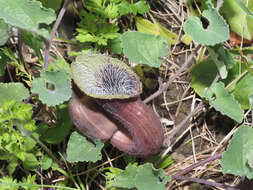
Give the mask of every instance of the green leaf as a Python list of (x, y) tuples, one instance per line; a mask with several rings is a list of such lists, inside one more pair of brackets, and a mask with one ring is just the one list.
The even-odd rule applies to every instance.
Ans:
[(133, 12), (131, 5), (128, 1), (120, 1), (122, 2), (118, 5), (118, 9), (120, 16), (122, 16)]
[(122, 44), (123, 52), (127, 58), (139, 64), (145, 64), (150, 66), (159, 68), (162, 63), (162, 62), (161, 58), (165, 56), (168, 52), (167, 44), (167, 40), (158, 36), (143, 33), (134, 31), (129, 31), (131, 32), (125, 32), (122, 36)]
[(22, 83), (0, 83), (0, 104), (4, 104), (2, 103), (6, 101), (14, 100), (18, 102), (20, 102), (24, 99), (28, 98), (29, 94), (29, 92), (27, 88), (26, 89)]
[[(17, 180), (16, 179), (12, 179), (12, 177), (6, 176), (2, 176), (4, 177), (0, 178), (0, 189), (3, 190), (18, 190), (19, 188), (18, 186), (14, 186), (10, 184), (17, 184)], [(4, 185), (1, 185), (2, 184)]]
[(105, 168), (105, 169), (110, 171), (105, 173), (106, 185), (106, 189), (116, 190), (114, 186), (113, 188), (114, 184), (114, 178), (119, 175), (119, 174), (123, 172), (123, 170), (118, 168), (112, 167), (108, 167), (110, 168)]
[(233, 1), (229, 0), (225, 0), (223, 1), (223, 5), (221, 8), (221, 13), (229, 23), (231, 30), (232, 30), (245, 39), (251, 40), (253, 36), (253, 18), (250, 13), (253, 11), (253, 1), (248, 1), (248, 7), (246, 7), (244, 3), (242, 1), (238, 0)]
[(41, 24), (45, 24), (49, 25), (50, 24), (54, 21), (56, 17), (54, 11), (51, 9), (46, 9), (41, 6), (41, 2), (36, 1), (22, 0), (14, 0), (16, 1), (8, 0), (9, 1), (4, 0), (0, 0), (0, 18), (4, 19), (6, 23), (11, 25), (28, 31), (33, 32), (44, 37), (48, 39), (49, 37), (49, 33), (45, 28), (41, 28)]
[(162, 169), (166, 168), (174, 163), (174, 162), (171, 155), (168, 155), (161, 160), (160, 161), (157, 166), (157, 168), (161, 168)]
[(252, 142), (253, 136), (253, 130), (251, 127), (243, 125), (244, 126), (240, 126), (234, 135), (231, 141), (230, 141), (226, 151), (223, 154), (221, 162), (222, 170), (224, 174), (228, 173), (233, 174), (239, 176), (245, 176), (249, 179), (253, 179), (253, 172), (252, 168), (249, 164), (248, 162), (253, 160), (252, 159), (253, 141)]
[(13, 156), (12, 155), (12, 159), (9, 160), (8, 169), (9, 174), (12, 175), (15, 171), (18, 165), (19, 165), (18, 158), (17, 158)]
[(30, 151), (35, 147), (37, 143), (36, 142), (34, 139), (28, 136), (27, 138), (26, 136), (26, 139), (22, 146), (23, 146), (25, 151)]
[(38, 1), (42, 2), (42, 5), (47, 8), (51, 8), (55, 10), (56, 11), (61, 7), (62, 1), (63, 0), (52, 0), (54, 1), (50, 0), (40, 0)]
[(45, 170), (49, 169), (52, 165), (53, 161), (51, 157), (50, 157), (46, 154), (42, 157), (41, 162), (41, 167), (44, 171)]
[(154, 169), (153, 165), (151, 163), (147, 163), (138, 167), (135, 165), (129, 164), (124, 171), (119, 173), (120, 174), (115, 175), (115, 172), (111, 171), (111, 173), (107, 174), (107, 177), (111, 182), (113, 178), (115, 183), (111, 184), (110, 182), (110, 187), (114, 186), (117, 187), (131, 189), (135, 187), (139, 190), (165, 190), (167, 182), (171, 181), (171, 177), (169, 176), (165, 176), (164, 170), (160, 169), (158, 170)]
[(220, 82), (218, 82), (210, 89), (206, 89), (204, 93), (203, 91), (204, 96), (209, 100), (210, 105), (212, 105), (216, 110), (229, 117), (235, 120), (239, 123), (242, 122), (243, 118), (243, 111), (241, 108), (240, 104), (235, 100), (233, 96), (226, 91), (224, 87), (224, 83)]
[(253, 94), (253, 75), (251, 73), (247, 73), (242, 79), (237, 82), (234, 92), (234, 95), (237, 100), (241, 103), (243, 109), (247, 109), (250, 108), (249, 99), (248, 100), (249, 95)]
[(49, 62), (48, 66), (48, 70), (53, 72), (61, 70), (65, 70), (66, 72), (66, 73), (70, 74), (71, 73), (70, 64), (68, 63), (64, 60), (59, 57), (57, 57), (57, 59), (53, 62)]
[(228, 73), (227, 68), (229, 69), (233, 67), (236, 64), (231, 54), (230, 54), (228, 50), (224, 49), (223, 45), (219, 44), (212, 47), (207, 47), (208, 50), (212, 59), (216, 65), (220, 75), (222, 79), (225, 79), (227, 77)]
[(32, 93), (36, 93), (39, 94), (40, 99), (43, 103), (48, 105), (49, 106), (53, 106), (58, 105), (68, 100), (71, 96), (71, 82), (69, 74), (64, 70), (60, 70), (55, 72), (51, 72), (43, 70), (42, 72), (41, 70), (41, 74), (40, 78), (37, 78), (32, 81), (32, 90), (31, 88)]
[[(253, 78), (251, 73), (249, 72), (245, 75), (242, 78), (241, 74), (247, 70), (247, 67), (245, 63), (240, 63), (238, 62), (233, 68), (229, 69), (228, 70), (228, 76), (225, 80), (221, 80), (226, 86), (232, 83), (229, 88), (227, 89), (241, 105), (242, 109), (247, 109), (250, 107), (249, 102), (248, 96), (253, 93), (253, 88), (251, 84), (253, 84)], [(203, 93), (205, 88), (209, 88), (218, 73), (217, 68), (213, 61), (209, 58), (205, 60), (194, 66), (191, 72), (192, 79), (191, 83), (191, 87), (194, 88), (195, 92), (199, 95), (203, 97)], [(231, 83), (235, 81), (239, 78), (241, 79), (237, 82)], [(250, 67), (253, 63), (249, 62)]]
[(96, 8), (102, 8), (103, 2), (103, 0), (83, 0), (83, 4), (87, 7), (89, 8), (87, 9)]
[(165, 190), (165, 184), (161, 182), (155, 174), (152, 164), (148, 163), (139, 167), (138, 170), (135, 180), (136, 186), (138, 190)]
[(31, 153), (26, 153), (25, 156), (25, 160), (23, 160), (23, 165), (25, 169), (35, 171), (39, 165), (39, 163), (35, 155)]
[(246, 156), (247, 162), (247, 163), (251, 169), (252, 167), (253, 169), (253, 149), (249, 150), (249, 151)]
[(67, 104), (64, 104), (59, 106), (58, 113), (59, 113), (57, 125), (54, 127), (50, 128), (44, 133), (43, 138), (44, 141), (50, 144), (57, 144), (63, 141), (69, 133), (71, 129), (72, 125), (72, 123), (68, 113), (68, 109)]
[(95, 139), (94, 144), (88, 141), (87, 140), (84, 136), (77, 132), (73, 132), (68, 142), (67, 149), (67, 160), (72, 163), (74, 162), (87, 161), (95, 162), (101, 159), (102, 157), (101, 152), (102, 147), (103, 149), (103, 144), (100, 140), (96, 140)]
[(107, 18), (111, 18), (112, 19), (118, 16), (118, 6), (114, 4), (110, 3), (112, 4), (110, 4), (104, 9), (104, 13), (106, 17)]
[(119, 37), (112, 39), (108, 41), (107, 46), (108, 50), (112, 52), (113, 53), (117, 54), (121, 54), (122, 52), (122, 47), (120, 35)]
[(0, 46), (3, 46), (7, 41), (9, 37), (8, 30), (8, 25), (4, 22), (1, 20), (0, 21)]
[(82, 11), (81, 13), (82, 19), (80, 23), (78, 23), (79, 28), (77, 28), (78, 34), (76, 38), (79, 41), (83, 43), (90, 42), (96, 43), (98, 45), (103, 45), (103, 46), (107, 45), (107, 40), (117, 38), (120, 34), (118, 33), (119, 27), (114, 24), (108, 23), (107, 19), (98, 15), (86, 12), (87, 11)]
[(239, 6), (241, 8), (245, 11), (243, 12), (246, 12), (248, 15), (253, 16), (253, 14), (248, 8), (247, 6), (246, 8), (246, 6), (242, 0), (235, 0), (235, 1)]
[(136, 9), (137, 13), (142, 14), (148, 13), (149, 11), (149, 7), (146, 1), (144, 0), (139, 0), (141, 1), (137, 1), (134, 5), (135, 9)]
[(128, 165), (123, 172), (117, 175), (114, 179), (114, 184), (112, 184), (116, 187), (128, 188), (128, 189), (136, 187), (135, 186), (135, 179), (137, 172), (137, 166), (133, 165)]
[(206, 88), (209, 88), (215, 78), (217, 74), (218, 73), (217, 68), (213, 61), (212, 62), (211, 58), (209, 58), (195, 65), (191, 71), (192, 80), (191, 81), (191, 86), (195, 91), (197, 94), (203, 97), (203, 93)]
[(229, 28), (224, 19), (221, 17), (216, 9), (211, 7), (207, 10), (203, 11), (203, 12), (202, 16), (206, 18), (209, 22), (209, 26), (205, 29), (206, 28), (203, 28), (202, 24), (199, 18), (195, 16), (192, 16), (185, 22), (184, 27), (186, 34), (193, 36), (193, 40), (202, 45), (214, 45), (221, 42), (225, 41), (229, 39)]
[(192, 36), (186, 34), (181, 37), (181, 41), (186, 45), (190, 45), (192, 41)]
[(0, 50), (0, 77), (4, 75), (5, 73), (4, 69), (8, 62), (9, 58)]
[(177, 34), (170, 31), (158, 23), (153, 23), (146, 19), (140, 17), (136, 17), (136, 26), (139, 32), (147, 33), (148, 34), (152, 34), (163, 37), (167, 39), (169, 44), (173, 44), (172, 45), (176, 43), (178, 36)]
[[(30, 172), (29, 175), (26, 177), (22, 177), (22, 184), (20, 184), (20, 187), (24, 188), (26, 190), (38, 190), (40, 189), (39, 185), (36, 184), (36, 174), (32, 175), (31, 174)], [(36, 185), (38, 186), (33, 186)]]
[[(12, 127), (15, 126), (19, 129), (33, 130), (36, 129), (35, 122), (36, 121), (31, 119), (32, 115), (32, 105), (21, 103), (14, 100), (10, 100), (12, 101), (6, 101), (1, 105), (0, 110), (0, 123), (2, 127), (6, 127), (11, 133), (9, 134), (15, 136), (12, 140), (13, 143), (15, 139), (19, 138), (16, 136), (22, 135), (19, 133), (24, 131), (22, 131), (14, 130), (14, 132)], [(0, 131), (0, 135), (2, 132), (2, 136), (5, 132), (9, 132), (7, 131)], [(23, 150), (26, 147), (22, 145)], [(21, 142), (21, 139), (17, 140)], [(23, 136), (26, 134), (22, 134)], [(5, 125), (8, 124), (10, 125)], [(17, 133), (19, 134), (14, 134)]]
[(25, 44), (31, 47), (35, 52), (36, 56), (37, 56), (42, 59), (42, 56), (40, 51), (43, 47), (44, 43), (43, 42), (38, 35), (35, 34), (24, 30), (22, 30), (22, 39), (24, 40)]

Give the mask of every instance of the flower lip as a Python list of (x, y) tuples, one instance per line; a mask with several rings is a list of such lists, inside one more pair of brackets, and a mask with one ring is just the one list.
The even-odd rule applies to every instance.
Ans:
[(77, 57), (75, 62), (71, 64), (72, 77), (76, 85), (84, 92), (89, 96), (96, 98), (103, 99), (124, 99), (132, 97), (136, 97), (142, 93), (142, 85), (138, 76), (124, 63), (117, 59), (109, 57), (105, 55), (101, 54), (85, 54)]

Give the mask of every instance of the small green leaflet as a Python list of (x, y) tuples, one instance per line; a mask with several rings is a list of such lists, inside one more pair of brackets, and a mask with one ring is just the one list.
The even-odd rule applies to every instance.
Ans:
[(43, 70), (40, 77), (33, 80), (32, 82), (32, 86), (31, 90), (33, 94), (34, 93), (39, 94), (40, 99), (43, 103), (48, 105), (49, 106), (53, 106), (58, 105), (68, 100), (71, 96), (71, 82), (69, 74), (64, 70), (54, 71), (56, 72), (51, 72)]
[[(249, 72), (242, 77), (239, 75), (242, 73), (246, 71), (247, 71), (247, 65), (243, 62), (239, 64), (239, 61), (237, 65), (236, 63), (230, 70), (229, 67), (231, 66), (227, 66), (228, 73), (228, 77), (224, 80), (220, 80), (225, 84), (225, 86), (232, 83), (226, 90), (233, 95), (236, 100), (240, 103), (241, 107), (245, 110), (250, 108), (249, 99), (249, 95), (253, 94), (253, 75)], [(209, 88), (218, 73), (217, 68), (213, 60), (209, 57), (203, 61), (198, 64), (195, 65), (191, 71), (192, 80), (191, 83), (191, 87), (194, 88), (195, 92), (202, 97), (205, 95), (203, 95), (204, 89)], [(239, 78), (241, 79), (237, 82), (232, 82), (238, 79)], [(249, 67), (253, 64), (249, 62)], [(229, 59), (228, 57), (227, 60)]]
[(24, 99), (28, 98), (29, 94), (29, 92), (27, 88), (21, 83), (0, 83), (0, 104), (4, 104), (2, 103), (9, 100), (14, 100), (18, 102), (20, 102)]
[(44, 43), (41, 39), (42, 38), (38, 35), (25, 30), (22, 30), (22, 39), (26, 45), (27, 45), (34, 51), (36, 56), (40, 59), (42, 59), (42, 55), (40, 50), (43, 49)]
[(224, 87), (224, 83), (220, 82), (218, 82), (210, 89), (206, 89), (203, 93), (203, 94), (209, 101), (210, 105), (211, 105), (218, 111), (225, 115), (226, 115), (232, 119), (233, 119), (239, 123), (242, 122), (243, 118), (243, 111), (239, 103), (235, 100), (233, 96), (226, 91)]
[(166, 183), (160, 181), (158, 177), (160, 176), (155, 174), (156, 173), (154, 169), (152, 164), (147, 163), (139, 167), (136, 177), (135, 181), (137, 189), (140, 190), (149, 190), (147, 189), (154, 190), (165, 190), (166, 184)]
[(253, 159), (253, 130), (250, 126), (242, 125), (244, 126), (240, 126), (234, 135), (231, 141), (230, 141), (226, 151), (223, 154), (221, 162), (222, 170), (224, 174), (230, 173), (239, 176), (245, 176), (249, 179), (253, 179), (252, 161)]
[(128, 165), (125, 170), (114, 178), (114, 186), (118, 187), (127, 188), (132, 188), (136, 187), (139, 190), (165, 190), (166, 186), (166, 183), (170, 181), (172, 177), (168, 176), (165, 176), (164, 171), (163, 169), (156, 170), (151, 163), (147, 163), (138, 167), (134, 165)]
[(102, 141), (98, 140), (96, 140), (95, 139), (94, 144), (88, 141), (87, 141), (86, 137), (85, 137), (76, 131), (72, 133), (68, 142), (67, 149), (67, 160), (72, 163), (75, 162), (87, 161), (95, 162), (101, 159), (102, 157), (101, 152), (102, 147), (103, 149), (103, 145)]
[(41, 161), (40, 160), (41, 163), (40, 164), (42, 169), (45, 170), (49, 169), (52, 165), (53, 161), (51, 157), (49, 157), (46, 153), (44, 156), (43, 154)]
[(178, 35), (177, 34), (170, 31), (158, 23), (157, 22), (153, 23), (148, 20), (141, 17), (136, 17), (136, 26), (139, 32), (147, 33), (148, 34), (152, 34), (166, 38), (168, 41), (168, 43), (173, 45), (174, 44), (177, 42)]
[(83, 18), (79, 24), (78, 22), (79, 27), (75, 29), (79, 33), (76, 37), (77, 40), (83, 43), (89, 42), (93, 42), (99, 45), (107, 45), (107, 40), (117, 38), (120, 34), (118, 33), (119, 27), (113, 24), (109, 23), (108, 23), (106, 18), (102, 17), (95, 22), (94, 22), (99, 16), (88, 12), (83, 10), (81, 13), (82, 18)]
[(25, 159), (21, 161), (23, 161), (23, 165), (25, 169), (33, 171), (36, 171), (37, 167), (38, 169), (39, 163), (39, 162), (34, 154), (30, 153), (25, 153)]
[(224, 19), (223, 19), (215, 8), (210, 8), (207, 10), (203, 11), (203, 12), (202, 16), (206, 18), (209, 22), (209, 26), (205, 29), (204, 29), (200, 20), (197, 16), (192, 16), (185, 22), (184, 27), (186, 34), (193, 36), (193, 40), (202, 45), (214, 45), (221, 42), (225, 41), (229, 39), (229, 28), (227, 24)]
[(131, 13), (136, 16), (138, 12), (138, 14), (141, 14), (148, 13), (149, 11), (149, 7), (146, 1), (144, 0), (137, 1), (137, 2), (133, 4), (131, 2), (131, 4), (127, 1), (123, 0), (125, 1), (121, 1), (118, 5), (118, 9), (119, 15), (120, 16), (126, 15)]
[(108, 40), (108, 42), (107, 47), (109, 51), (110, 51), (115, 54), (120, 54), (122, 53), (122, 49), (121, 38), (120, 40), (121, 36), (118, 37), (110, 40)]
[(62, 1), (63, 0), (52, 0), (54, 1), (50, 0), (40, 0), (38, 1), (42, 2), (43, 6), (47, 8), (51, 8), (55, 10), (56, 11), (61, 7)]
[(16, 1), (10, 0), (0, 0), (0, 18), (2, 18), (6, 23), (11, 25), (28, 31), (33, 32), (48, 39), (49, 37), (49, 32), (44, 28), (39, 28), (42, 23), (48, 25), (52, 23), (56, 18), (54, 11), (51, 9), (46, 9), (42, 7), (41, 2), (36, 1), (22, 0), (14, 0)]
[(252, 94), (253, 94), (253, 75), (251, 73), (247, 73), (236, 85), (234, 92), (234, 95), (237, 100), (242, 104), (243, 109), (247, 109), (250, 108), (249, 99), (248, 97)]
[(220, 75), (222, 79), (225, 79), (227, 77), (228, 73), (227, 68), (229, 69), (233, 67), (235, 64), (235, 62), (228, 50), (225, 49), (222, 44), (218, 44), (212, 47), (211, 46), (207, 47), (208, 50), (212, 59), (216, 65)]
[[(246, 39), (251, 40), (253, 36), (253, 18), (252, 14), (253, 8), (253, 1), (237, 0), (223, 0), (223, 4), (220, 10), (221, 13), (229, 24), (231, 30), (235, 32), (239, 35), (244, 37), (242, 38)], [(246, 4), (244, 4), (244, 2), (248, 2), (248, 4), (246, 8)]]
[(239, 6), (239, 7), (243, 9), (245, 13), (246, 13), (251, 17), (253, 18), (253, 13), (249, 10), (248, 6), (247, 8), (246, 6), (242, 0), (235, 0), (235, 1)]
[(146, 0), (140, 0), (136, 2), (132, 7), (134, 15), (138, 14), (136, 13), (143, 14), (148, 13), (149, 11), (149, 5), (148, 5)]
[(8, 25), (4, 22), (1, 20), (0, 21), (0, 46), (3, 46), (7, 41), (9, 37), (8, 30)]
[(51, 144), (57, 144), (63, 141), (69, 133), (72, 127), (72, 122), (70, 116), (69, 118), (68, 109), (68, 104), (66, 103), (67, 104), (62, 104), (57, 107), (57, 111), (58, 119), (56, 124), (57, 125), (49, 128), (48, 127), (46, 123), (47, 130), (44, 132), (43, 133), (43, 140), (48, 143)]
[(128, 188), (128, 189), (136, 187), (135, 186), (135, 178), (137, 173), (137, 169), (138, 169), (136, 165), (128, 165), (123, 172), (116, 176), (114, 182), (114, 186), (117, 187)]
[(9, 59), (0, 48), (0, 77), (4, 75), (5, 72), (4, 69), (7, 64)]
[(124, 53), (126, 57), (130, 59), (130, 60), (139, 64), (145, 64), (150, 66), (153, 67), (159, 68), (162, 63), (162, 59), (168, 52), (167, 44), (167, 40), (164, 38), (157, 36), (149, 34), (147, 34), (135, 31), (130, 31), (124, 33), (121, 38), (122, 42), (123, 53)]

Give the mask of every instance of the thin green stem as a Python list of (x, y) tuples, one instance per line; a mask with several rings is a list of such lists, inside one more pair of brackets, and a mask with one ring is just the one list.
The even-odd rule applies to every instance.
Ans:
[(232, 86), (232, 85), (236, 83), (242, 78), (249, 72), (251, 71), (249, 70), (253, 68), (253, 66), (250, 67), (248, 67), (247, 70), (244, 71), (244, 72), (237, 76), (237, 78), (232, 81), (227, 85), (225, 89), (227, 89)]
[(54, 188), (59, 189), (57, 188), (61, 189), (72, 190), (78, 190), (75, 188), (68, 187), (53, 185), (44, 185), (32, 184), (16, 183), (8, 183), (0, 182), (1, 185), (8, 186), (16, 186), (21, 187), (19, 186), (24, 187), (31, 187), (29, 188), (35, 187), (39, 187), (44, 188), (42, 187), (49, 188)]
[(59, 153), (65, 164), (68, 172), (68, 176), (66, 177), (69, 177), (73, 182), (78, 189), (79, 190), (81, 190), (79, 185), (76, 181), (72, 174), (70, 169), (66, 161), (66, 160), (61, 153)]
[(248, 70), (247, 70), (242, 73), (235, 79), (228, 84), (225, 88), (226, 89), (227, 89), (232, 86), (232, 85), (236, 83), (243, 77), (248, 73)]
[(82, 18), (82, 17), (79, 12), (75, 6), (73, 1), (71, 1), (72, 8), (73, 8), (75, 12), (78, 16), (81, 20)]
[(53, 160), (57, 163), (60, 168), (62, 168), (61, 165), (61, 163), (57, 158), (52, 152), (51, 150), (47, 148), (47, 147), (43, 142), (38, 139), (40, 138), (37, 138), (32, 135), (31, 134), (31, 138), (37, 142), (43, 149), (43, 151), (44, 149), (46, 153), (51, 156)]
[[(77, 179), (79, 183), (80, 188), (83, 190), (85, 190), (86, 189), (83, 184), (80, 178), (80, 176), (77, 176)], [(76, 166), (76, 171), (77, 169), (77, 164)]]

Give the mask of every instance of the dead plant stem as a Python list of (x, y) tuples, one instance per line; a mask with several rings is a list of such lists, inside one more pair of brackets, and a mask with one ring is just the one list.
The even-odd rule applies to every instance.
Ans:
[(67, 7), (71, 0), (65, 0), (64, 4), (60, 11), (56, 20), (53, 26), (52, 30), (50, 34), (49, 40), (46, 46), (44, 58), (44, 67), (47, 71), (48, 66), (49, 54), (52, 43), (52, 41), (54, 37), (60, 23), (65, 13)]
[[(194, 57), (194, 53), (192, 53), (185, 62), (174, 75), (170, 78), (169, 79), (166, 84), (162, 85), (156, 92), (144, 100), (143, 102), (146, 103), (150, 102), (152, 100), (157, 97), (165, 91), (178, 76), (179, 78), (179, 76), (186, 68), (193, 59)], [(198, 46), (195, 50), (197, 51), (201, 46)]]

